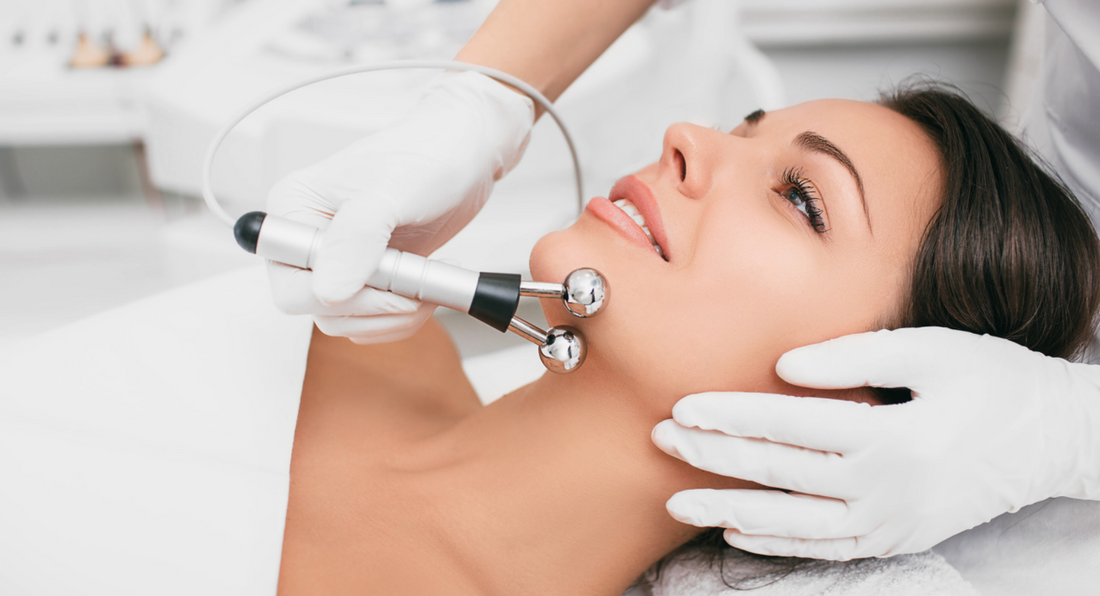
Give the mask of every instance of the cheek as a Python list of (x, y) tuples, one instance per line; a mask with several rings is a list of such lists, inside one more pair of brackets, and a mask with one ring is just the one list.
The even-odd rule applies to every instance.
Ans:
[(700, 247), (688, 270), (684, 272), (683, 288), (691, 288), (692, 306), (685, 315), (691, 319), (683, 323), (698, 331), (682, 347), (695, 353), (698, 373), (710, 382), (719, 383), (735, 381), (745, 389), (767, 389), (775, 381), (774, 364), (785, 348), (798, 340), (811, 321), (815, 289), (821, 289), (820, 270), (814, 266), (818, 257), (794, 230), (784, 229), (782, 222), (777, 226), (760, 225), (756, 218), (757, 225), (724, 225), (704, 230), (700, 237)]
[(569, 325), (582, 329), (589, 343), (589, 371), (599, 370), (633, 384), (648, 395), (680, 396), (691, 392), (720, 389), (788, 391), (774, 373), (775, 362), (786, 350), (869, 328), (888, 302), (874, 261), (813, 244), (819, 240), (805, 235), (784, 220), (775, 221), (767, 212), (749, 214), (742, 208), (736, 213), (708, 212), (683, 263), (670, 266), (633, 250), (600, 222), (585, 217), (569, 228), (542, 237), (533, 249), (530, 266), (534, 280), (559, 282), (576, 267), (594, 267), (606, 276), (612, 290), (607, 307), (599, 316), (588, 319), (573, 318), (557, 301), (541, 300), (550, 325)]
[(744, 208), (737, 214), (715, 213), (704, 220), (690, 262), (650, 299), (653, 312), (672, 313), (660, 326), (674, 360), (662, 364), (685, 374), (677, 375), (696, 390), (720, 388), (769, 391), (784, 390), (786, 386), (774, 373), (774, 364), (782, 354), (793, 348), (868, 329), (888, 307), (890, 294), (880, 284), (881, 266), (822, 243), (783, 220), (775, 220), (766, 212), (749, 214)]
[[(552, 325), (567, 324), (583, 328), (590, 345), (589, 360), (651, 396), (680, 396), (691, 392), (722, 389), (776, 390), (775, 362), (792, 340), (790, 329), (804, 329), (809, 310), (801, 308), (808, 289), (816, 284), (812, 253), (795, 231), (741, 213), (739, 218), (709, 212), (681, 260), (670, 265), (641, 258), (613, 243), (603, 247), (602, 237), (578, 226), (540, 240), (532, 259), (532, 270), (556, 280), (578, 266), (593, 266), (605, 274), (613, 290), (606, 311), (592, 319), (573, 319), (559, 306), (543, 306)], [(579, 254), (573, 249), (583, 246), (588, 252)]]

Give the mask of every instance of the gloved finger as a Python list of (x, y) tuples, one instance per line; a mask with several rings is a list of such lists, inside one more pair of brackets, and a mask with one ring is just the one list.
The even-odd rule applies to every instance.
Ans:
[(672, 411), (674, 421), (684, 426), (717, 431), (732, 436), (761, 439), (821, 451), (844, 453), (863, 446), (881, 426), (877, 421), (881, 414), (868, 404), (832, 399), (800, 397), (772, 394), (732, 392), (711, 392), (686, 396), (675, 404)]
[[(366, 335), (362, 337), (346, 337), (351, 342), (358, 345), (369, 345), (395, 342), (407, 339), (416, 333), (417, 329), (413, 328), (411, 329), (403, 329), (390, 333), (385, 333), (378, 335)], [(334, 333), (332, 337), (345, 337)]]
[(843, 460), (836, 454), (790, 446), (759, 439), (735, 437), (712, 431), (707, 431), (683, 427), (670, 419), (655, 425), (652, 435), (653, 442), (665, 452), (684, 461), (697, 468), (721, 475), (758, 483), (766, 486), (821, 496), (840, 497), (837, 493), (844, 492), (843, 484), (846, 477)]
[(735, 529), (742, 534), (808, 539), (826, 539), (845, 538), (864, 533), (851, 526), (848, 505), (844, 501), (781, 491), (747, 489), (729, 490), (697, 489), (678, 492), (666, 502), (666, 508), (672, 517), (680, 522), (701, 527), (722, 527)]
[(426, 322), (433, 314), (436, 306), (428, 303), (424, 303), (418, 313), (418, 317), (401, 328), (396, 328), (389, 332), (380, 334), (374, 333), (363, 335), (354, 335), (349, 338), (352, 342), (361, 345), (395, 342), (407, 339), (416, 333)]
[(411, 337), (420, 329), (416, 327), (409, 327), (392, 332), (380, 335), (373, 335), (355, 336), (349, 337), (350, 341), (358, 345), (367, 345), (387, 343), (402, 341)]
[(366, 285), (366, 281), (376, 270), (395, 224), (396, 214), (386, 201), (348, 201), (338, 211), (323, 234), (313, 275), (314, 293), (322, 304), (332, 305), (347, 300)]
[(435, 306), (424, 303), (423, 307), (412, 313), (393, 315), (384, 315), (365, 317), (343, 316), (315, 316), (314, 321), (318, 328), (327, 335), (347, 337), (355, 340), (360, 343), (376, 343), (381, 340), (372, 338), (382, 338), (390, 335), (406, 332), (410, 335), (422, 326), (431, 313)]
[(815, 540), (768, 536), (755, 536), (743, 534), (734, 529), (726, 529), (723, 535), (727, 543), (736, 548), (762, 555), (795, 557), (842, 561), (875, 555), (864, 554), (859, 551), (860, 538), (850, 538)]
[(961, 356), (971, 350), (980, 336), (959, 331), (933, 327), (877, 331), (847, 336), (808, 346), (797, 348), (786, 353), (777, 362), (776, 371), (785, 381), (800, 386), (824, 389), (836, 389), (865, 386), (888, 387), (908, 387), (917, 391), (928, 378), (943, 378), (945, 370), (952, 370), (964, 360)]
[(387, 292), (378, 290), (365, 286), (346, 301), (332, 306), (327, 306), (318, 301), (313, 291), (313, 272), (271, 261), (268, 261), (268, 275), (274, 302), (281, 312), (292, 315), (305, 314), (331, 316), (370, 316), (415, 313), (421, 306), (422, 302)]

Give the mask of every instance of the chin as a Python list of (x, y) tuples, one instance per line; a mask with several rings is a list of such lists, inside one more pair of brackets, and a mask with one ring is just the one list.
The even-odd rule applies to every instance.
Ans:
[[(586, 234), (576, 222), (573, 226), (547, 234), (538, 240), (531, 253), (529, 265), (533, 280), (537, 281), (559, 283), (563, 282), (568, 274), (577, 269), (585, 267), (594, 267), (602, 271), (600, 267), (593, 262), (593, 256), (599, 254), (599, 249), (593, 244), (590, 234)], [(569, 313), (560, 302), (551, 300), (541, 300), (543, 311), (550, 325), (584, 326), (586, 320), (578, 318)]]
[[(655, 275), (661, 275), (663, 262), (624, 239), (596, 217), (585, 215), (569, 228), (548, 234), (537, 242), (531, 253), (530, 268), (534, 280), (559, 283), (571, 272), (579, 268), (590, 267), (600, 271), (610, 285), (610, 298), (605, 310), (595, 317), (579, 318), (573, 315), (557, 300), (541, 300), (541, 306), (550, 326), (573, 326), (583, 333), (588, 346), (587, 360), (579, 374), (591, 379), (595, 375), (603, 375), (636, 385), (639, 394), (655, 395), (663, 392), (673, 396), (673, 383), (682, 382), (690, 366), (671, 367), (668, 356), (652, 349), (654, 335), (675, 339), (687, 337), (675, 318), (653, 314), (666, 312), (649, 290), (655, 282)], [(667, 407), (660, 415), (667, 416)]]
[(538, 240), (533, 249), (529, 261), (529, 265), (533, 280), (537, 281), (561, 283), (571, 271), (585, 266), (584, 261), (585, 249), (576, 242), (579, 235), (574, 230), (574, 226), (566, 229), (549, 233)]

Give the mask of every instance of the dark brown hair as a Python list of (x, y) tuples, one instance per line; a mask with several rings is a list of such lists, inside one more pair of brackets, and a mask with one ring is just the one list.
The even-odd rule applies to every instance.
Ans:
[(938, 147), (942, 158), (944, 202), (927, 227), (912, 270), (908, 303), (901, 314), (901, 327), (940, 326), (1005, 338), (1049, 356), (1071, 358), (1081, 353), (1091, 338), (1100, 299), (1100, 243), (1086, 213), (1064, 185), (1048, 173), (1018, 141), (981, 112), (954, 88), (923, 82), (883, 96), (880, 103), (917, 123)]
[[(941, 160), (942, 204), (926, 226), (909, 278), (909, 293), (890, 327), (938, 326), (1002, 337), (1049, 356), (1071, 358), (1082, 353), (1091, 339), (1100, 303), (1100, 243), (1088, 217), (1073, 195), (1018, 141), (979, 110), (954, 86), (921, 81), (881, 96), (879, 103), (917, 123), (938, 148)], [(748, 576), (739, 576), (740, 570), (725, 568), (727, 548), (719, 528), (704, 532), (654, 566), (646, 576), (652, 580), (673, 557), (708, 558), (731, 588), (750, 588), (764, 585), (812, 562), (800, 559), (772, 558), (763, 575), (758, 564)], [(876, 397), (888, 404), (909, 400), (907, 389), (875, 389)]]

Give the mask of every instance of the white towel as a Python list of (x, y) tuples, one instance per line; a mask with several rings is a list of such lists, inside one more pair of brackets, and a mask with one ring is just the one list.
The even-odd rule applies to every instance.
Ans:
[(990, 596), (1033, 596), (1041, 594), (1063, 596), (1096, 596), (1100, 591), (1100, 502), (1058, 498), (1030, 505), (1015, 513), (1006, 514), (948, 540), (935, 547), (934, 551), (940, 554), (983, 594)]
[(666, 566), (651, 589), (653, 596), (710, 596), (744, 594), (755, 596), (977, 596), (978, 592), (952, 567), (941, 556), (930, 551), (884, 559), (865, 559), (846, 562), (808, 561), (789, 572), (777, 570), (777, 564), (730, 548), (724, 562), (727, 577), (738, 589), (728, 586), (715, 566), (702, 559), (679, 559)]

